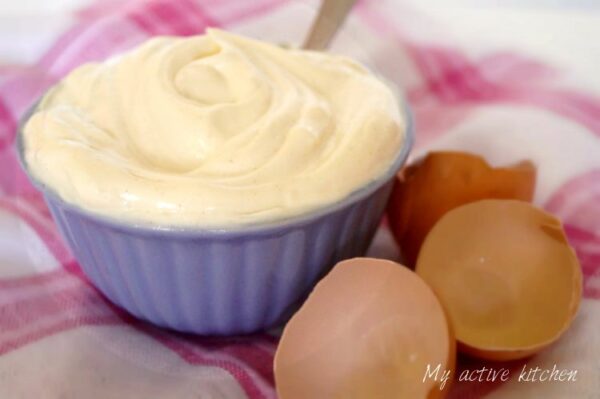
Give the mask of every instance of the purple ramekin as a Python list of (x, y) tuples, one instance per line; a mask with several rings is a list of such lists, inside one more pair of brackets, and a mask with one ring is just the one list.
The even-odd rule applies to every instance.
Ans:
[(363, 255), (368, 247), (379, 224), (392, 188), (394, 176), (406, 160), (413, 141), (412, 117), (405, 105), (406, 132), (404, 144), (389, 170), (375, 180), (341, 200), (303, 215), (274, 222), (227, 228), (152, 227), (124, 222), (89, 211), (67, 202), (29, 173), (24, 156), (22, 128), (35, 107), (24, 117), (17, 139), (18, 154), (23, 168), (43, 194), (60, 231), (85, 273), (101, 292), (113, 302), (137, 317), (174, 330), (201, 334), (220, 335), (249, 333), (273, 327), (286, 320), (298, 307), (301, 301), (317, 282), (340, 260)]

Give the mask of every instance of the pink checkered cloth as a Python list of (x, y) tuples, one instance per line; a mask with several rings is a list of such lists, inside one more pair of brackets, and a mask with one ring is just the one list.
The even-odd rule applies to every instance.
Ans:
[[(45, 89), (80, 63), (102, 59), (129, 48), (156, 34), (183, 35), (199, 34), (208, 26), (219, 26), (256, 36), (264, 35), (284, 42), (299, 37), (309, 21), (305, 3), (278, 0), (230, 1), (211, 0), (99, 1), (73, 16), (71, 23), (32, 65), (0, 65), (0, 398), (253, 398), (276, 398), (271, 364), (278, 339), (266, 334), (218, 339), (183, 335), (164, 331), (135, 320), (109, 303), (86, 279), (60, 237), (38, 192), (32, 187), (17, 164), (13, 145), (18, 118)], [(436, 36), (419, 29), (431, 22), (423, 16), (392, 1), (362, 1), (347, 23), (363, 57), (375, 65), (386, 77), (404, 88), (413, 107), (418, 133), (414, 157), (434, 148), (462, 149), (485, 155), (492, 163), (505, 164), (528, 157), (538, 164), (539, 180), (534, 202), (561, 217), (581, 262), (585, 276), (584, 300), (574, 325), (556, 345), (523, 363), (491, 364), (460, 358), (457, 372), (485, 367), (508, 367), (515, 372), (508, 382), (454, 382), (451, 398), (600, 398), (600, 272), (600, 97), (589, 90), (569, 88), (568, 74), (524, 56), (490, 49), (479, 51), (439, 44)], [(532, 367), (578, 370), (576, 382), (531, 383), (517, 381), (523, 364)], [(373, 255), (396, 258), (397, 251), (383, 226), (370, 250)]]

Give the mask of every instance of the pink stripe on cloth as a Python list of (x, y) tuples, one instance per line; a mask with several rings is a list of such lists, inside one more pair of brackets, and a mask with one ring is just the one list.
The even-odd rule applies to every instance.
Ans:
[(121, 321), (113, 315), (99, 316), (101, 317), (89, 314), (83, 314), (78, 317), (65, 320), (58, 323), (40, 328), (16, 339), (12, 340), (0, 341), (0, 355), (10, 352), (28, 344), (35, 342), (52, 335), (74, 329), (74, 328), (83, 326), (121, 324)]
[(104, 323), (113, 324), (122, 323), (121, 317), (113, 311), (112, 305), (97, 293), (96, 289), (86, 281), (64, 269), (52, 271), (24, 277), (0, 279), (0, 286), (2, 293), (0, 300), (0, 355), (19, 348), (34, 341), (55, 333), (83, 325)]
[(0, 151), (0, 195), (15, 197), (20, 197), (33, 200), (40, 197), (39, 192), (35, 189), (22, 169), (17, 158), (16, 151), (10, 146)]
[(595, 169), (579, 175), (572, 178), (560, 187), (546, 203), (545, 208), (561, 217), (565, 222), (581, 228), (599, 233), (600, 231), (600, 169)]
[(0, 306), (0, 313), (2, 317), (0, 321), (0, 339), (6, 335), (33, 325), (46, 318), (69, 318), (76, 314), (89, 314), (101, 312), (110, 315), (115, 315), (107, 305), (106, 301), (94, 293), (90, 293), (90, 288), (80, 284), (76, 284), (56, 291), (44, 286), (38, 287), (41, 292), (37, 295)]
[(168, 0), (153, 0), (145, 3), (143, 7), (134, 7), (125, 16), (150, 35), (174, 35), (185, 36), (202, 33), (207, 26), (217, 26), (216, 22), (200, 8), (198, 3), (192, 0), (180, 0), (176, 1)]
[(457, 126), (473, 113), (472, 107), (467, 105), (459, 105), (451, 107), (440, 107), (439, 105), (424, 101), (421, 102), (413, 101), (409, 94), (409, 99), (411, 103), (411, 111), (418, 127), (418, 133), (415, 138), (415, 148), (419, 148), (424, 145), (447, 132), (454, 127)]
[[(0, 84), (0, 98), (16, 122), (24, 114), (47, 89), (51, 85), (58, 79), (46, 69), (35, 65), (22, 68), (4, 79)], [(12, 130), (9, 142), (12, 143), (17, 130)]]
[(418, 94), (425, 96), (433, 95), (439, 101), (450, 103), (469, 101), (484, 101), (494, 96), (498, 88), (493, 84), (485, 79), (481, 70), (469, 61), (467, 57), (459, 51), (439, 46), (426, 46), (407, 43), (406, 48), (425, 79), (425, 86), (420, 89), (421, 93), (411, 93), (414, 97)]
[(49, 272), (39, 273), (17, 278), (0, 279), (0, 288), (4, 294), (12, 290), (33, 287), (36, 289), (45, 285), (58, 281), (64, 280), (65, 275), (66, 273), (64, 269), (57, 269)]
[(94, 21), (123, 11), (124, 6), (128, 6), (131, 0), (97, 0), (92, 2), (87, 6), (75, 11), (75, 14), (80, 21), (88, 20), (89, 21)]
[(487, 77), (493, 80), (506, 80), (510, 81), (516, 78), (528, 82), (538, 82), (551, 83), (551, 80), (561, 77), (559, 71), (541, 62), (510, 52), (500, 51), (484, 55), (478, 62), (479, 67), (484, 70)]
[(194, 344), (198, 345), (210, 352), (224, 353), (228, 354), (237, 359), (242, 361), (256, 372), (263, 380), (272, 385), (274, 384), (274, 378), (272, 365), (273, 361), (273, 357), (277, 342), (265, 334), (258, 334), (253, 336), (240, 338), (241, 337), (224, 338), (202, 337), (195, 336), (189, 337), (189, 341)]
[(499, 93), (497, 101), (510, 102), (534, 106), (551, 111), (570, 119), (586, 127), (600, 137), (600, 120), (597, 115), (600, 115), (600, 98), (569, 90), (562, 90), (539, 88), (541, 89), (515, 88), (508, 87)]
[(0, 209), (5, 209), (17, 215), (31, 227), (39, 236), (59, 262), (64, 265), (72, 261), (73, 257), (70, 251), (63, 241), (56, 226), (53, 222), (45, 205), (39, 202), (27, 201), (23, 198), (14, 198), (0, 197)]
[(578, 258), (581, 264), (584, 277), (583, 295), (587, 298), (600, 300), (600, 234), (596, 234), (567, 224), (565, 230), (571, 244), (575, 249)]
[(16, 128), (16, 122), (13, 115), (10, 112), (8, 108), (0, 97), (0, 151), (2, 150), (12, 143), (14, 135)]
[(70, 28), (67, 32), (60, 36), (59, 38), (41, 58), (38, 62), (39, 65), (48, 69), (62, 57), (65, 50), (72, 46), (72, 42), (74, 41), (84, 34), (90, 26), (90, 24), (85, 24), (79, 23)]
[[(121, 12), (107, 15), (96, 20), (84, 20), (74, 25), (58, 39), (57, 43), (44, 54), (38, 63), (39, 68), (44, 70), (55, 79), (62, 77), (76, 67), (84, 63), (102, 61), (110, 56), (130, 49), (148, 38), (148, 34), (142, 30), (129, 20), (126, 13)], [(146, 2), (125, 2), (125, 6), (135, 5), (141, 8)]]
[(190, 344), (184, 341), (175, 339), (171, 336), (156, 330), (148, 332), (152, 337), (177, 354), (184, 360), (190, 364), (210, 366), (218, 367), (226, 371), (235, 378), (248, 396), (253, 399), (275, 399), (276, 397), (272, 386), (257, 375), (255, 370), (244, 365), (243, 360), (229, 355), (232, 353), (220, 352), (208, 353), (205, 349), (200, 346)]
[(584, 296), (595, 299), (600, 299), (600, 170), (593, 170), (573, 178), (559, 188), (546, 204), (545, 208), (560, 217), (564, 223), (566, 232), (571, 244), (574, 248), (581, 263), (584, 276)]
[(510, 103), (534, 106), (549, 110), (580, 123), (600, 136), (600, 98), (566, 89), (556, 89), (544, 81), (540, 81), (544, 77), (556, 75), (553, 70), (533, 61), (526, 62), (522, 56), (504, 53), (487, 56), (492, 59), (502, 58), (505, 64), (513, 64), (500, 71), (488, 58), (479, 63), (473, 63), (457, 50), (447, 48), (416, 46), (408, 46), (416, 63), (426, 78), (426, 86), (413, 91), (410, 98), (419, 101), (421, 97), (433, 96), (447, 105), (461, 104)]

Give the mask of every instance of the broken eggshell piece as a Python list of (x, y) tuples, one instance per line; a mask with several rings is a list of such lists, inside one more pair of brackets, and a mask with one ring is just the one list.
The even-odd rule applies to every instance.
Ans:
[(481, 156), (459, 152), (432, 152), (420, 161), (404, 169), (398, 176), (388, 207), (389, 224), (392, 232), (403, 253), (408, 266), (414, 267), (422, 243), (430, 230), (446, 212), (461, 205), (483, 199), (493, 198), (500, 199), (515, 199), (532, 201), (535, 183), (535, 168), (531, 162), (525, 161), (511, 166), (500, 168), (491, 167)]
[(580, 266), (572, 248), (568, 244), (560, 222), (553, 216), (525, 202), (510, 200), (483, 200), (459, 207), (447, 213), (433, 228), (423, 244), (415, 270), (433, 289), (446, 311), (461, 352), (481, 358), (495, 360), (509, 360), (527, 357), (556, 341), (572, 322), (581, 300), (582, 278)]
[(405, 398), (410, 399), (442, 397), (451, 383), (447, 380), (442, 388), (440, 379), (423, 379), (428, 366), (441, 366), (441, 370), (453, 370), (455, 358), (455, 348), (442, 307), (432, 291), (414, 272), (394, 262), (378, 259), (357, 258), (341, 262), (318, 284), (305, 303), (285, 327), (275, 358), (275, 377), (279, 399), (344, 399)]

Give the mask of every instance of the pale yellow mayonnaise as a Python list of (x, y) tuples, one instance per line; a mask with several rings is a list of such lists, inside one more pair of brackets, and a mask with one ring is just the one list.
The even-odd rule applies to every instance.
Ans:
[(164, 37), (152, 39), (133, 51), (103, 63), (87, 64), (75, 70), (46, 95), (24, 129), (26, 163), (35, 177), (55, 191), (64, 199), (85, 209), (128, 221), (165, 225), (201, 226), (227, 226), (278, 220), (305, 213), (343, 198), (388, 170), (404, 139), (404, 122), (393, 92), (363, 67), (347, 58), (330, 54), (284, 48), (217, 30), (208, 30), (205, 35), (188, 38)]

